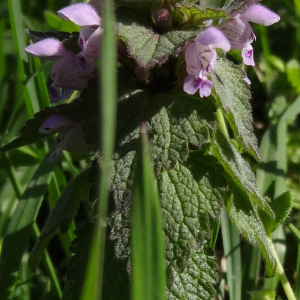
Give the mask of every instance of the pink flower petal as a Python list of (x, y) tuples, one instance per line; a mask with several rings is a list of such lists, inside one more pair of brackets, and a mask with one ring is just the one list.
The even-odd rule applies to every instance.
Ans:
[(203, 46), (202, 44), (198, 43), (197, 42), (195, 48), (199, 58), (200, 58), (201, 64), (201, 69), (202, 69), (200, 73), (203, 75), (205, 75), (209, 73), (211, 69), (213, 69), (215, 63), (217, 58), (217, 54), (215, 49), (214, 49), (210, 46)]
[(40, 127), (39, 130), (40, 133), (46, 133), (44, 134), (52, 133), (59, 130), (61, 128), (67, 126), (72, 126), (77, 123), (75, 122), (67, 116), (59, 114), (55, 114), (47, 118)]
[(87, 58), (88, 57), (95, 59), (98, 59), (101, 45), (101, 41), (100, 36), (102, 35), (103, 31), (103, 29), (99, 27), (98, 29), (94, 31), (88, 39), (87, 38), (86, 45), (84, 50), (84, 54)]
[(51, 103), (56, 103), (60, 101), (61, 99), (61, 93), (58, 87), (57, 88), (53, 82), (49, 88), (50, 102)]
[(30, 54), (34, 56), (41, 57), (48, 60), (54, 60), (58, 58), (63, 56), (68, 55), (69, 51), (65, 49), (61, 42), (57, 39), (49, 38), (50, 39), (45, 39), (29, 46), (25, 48), (25, 51)]
[(198, 76), (201, 70), (202, 66), (200, 59), (195, 49), (196, 43), (194, 42), (195, 43), (191, 43), (187, 48), (185, 52), (185, 57), (187, 73), (196, 76)]
[(253, 54), (253, 49), (251, 45), (249, 44), (248, 43), (247, 47), (243, 48), (242, 51), (242, 55), (244, 64), (247, 65), (255, 66), (255, 64), (253, 56), (254, 52)]
[(251, 83), (250, 79), (246, 76), (246, 77), (242, 79), (249, 85), (251, 85)]
[(204, 76), (201, 80), (199, 89), (199, 93), (201, 98), (210, 96), (211, 95), (211, 91), (213, 84), (213, 82), (209, 80), (205, 77)]
[(183, 90), (188, 94), (192, 95), (196, 93), (199, 88), (199, 87), (201, 80), (201, 79), (192, 75), (188, 75), (185, 79), (184, 81)]
[(95, 67), (95, 64), (93, 59), (87, 57), (81, 52), (76, 56), (75, 63), (75, 67), (78, 72), (82, 75), (86, 75), (91, 74)]
[(89, 80), (95, 77), (95, 74), (81, 75), (75, 67), (75, 54), (71, 57), (61, 58), (55, 62), (50, 72), (51, 78), (54, 82), (55, 86), (71, 90), (82, 90), (86, 87)]
[(220, 30), (215, 27), (210, 27), (204, 31), (196, 40), (198, 42), (205, 46), (210, 46), (213, 48), (220, 48), (224, 50), (226, 52), (230, 50), (230, 43), (226, 37)]
[(89, 26), (96, 25), (100, 26), (101, 22), (101, 19), (98, 14), (94, 7), (88, 4), (83, 3), (79, 3), (69, 6), (68, 6), (62, 9), (57, 12), (58, 14), (62, 19), (69, 20), (80, 26)]
[(80, 31), (79, 40), (79, 45), (83, 50), (86, 46), (86, 42), (91, 35), (95, 32), (97, 28), (100, 28), (97, 26), (83, 26)]
[(257, 4), (255, 5), (251, 5), (246, 11), (241, 14), (240, 13), (240, 18), (250, 22), (253, 22), (261, 25), (268, 26), (278, 22), (280, 20), (280, 16), (270, 10), (262, 5)]
[(57, 141), (60, 148), (64, 150), (76, 153), (82, 153), (96, 149), (94, 144), (86, 144), (82, 130), (82, 124), (81, 124), (77, 122), (73, 127), (69, 128), (63, 128), (59, 133), (57, 137)]
[(252, 43), (255, 38), (255, 36), (252, 29), (250, 25), (247, 21), (242, 20), (238, 18), (232, 18), (234, 19), (230, 19), (219, 25), (219, 28), (227, 38), (229, 41), (231, 45), (231, 49), (242, 49), (247, 46), (248, 43)]

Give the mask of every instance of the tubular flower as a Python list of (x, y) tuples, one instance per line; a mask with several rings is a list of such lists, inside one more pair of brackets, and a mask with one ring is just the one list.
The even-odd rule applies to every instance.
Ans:
[(253, 22), (261, 25), (268, 26), (273, 24), (279, 21), (280, 17), (275, 13), (271, 11), (265, 7), (261, 5), (256, 4), (251, 6), (245, 11), (243, 13), (239, 14), (233, 18), (231, 18), (222, 23), (218, 25), (219, 31), (220, 29), (230, 42), (231, 46), (231, 49), (242, 49), (242, 55), (244, 64), (254, 66), (253, 51), (251, 44), (256, 38), (252, 29), (248, 22)]
[(49, 161), (53, 161), (59, 154), (63, 150), (76, 153), (83, 153), (94, 150), (95, 147), (94, 144), (87, 144), (84, 139), (84, 136), (82, 132), (82, 123), (71, 118), (65, 115), (59, 114), (55, 114), (46, 119), (39, 129), (39, 133), (46, 133), (44, 134), (59, 132), (56, 138), (58, 146), (55, 151), (51, 153)]
[[(34, 56), (42, 58), (46, 60), (55, 61), (50, 72), (51, 78), (53, 81), (49, 89), (50, 99), (50, 103), (55, 103), (62, 99), (68, 99), (74, 90), (83, 90), (87, 85), (88, 80), (93, 77), (93, 73), (89, 76), (83, 76), (76, 70), (74, 60), (75, 62), (75, 54), (71, 51), (66, 49), (60, 41), (56, 39), (52, 38), (47, 38), (25, 48), (26, 52)], [(58, 88), (62, 88), (61, 90)]]
[(195, 41), (188, 46), (185, 52), (186, 70), (189, 75), (185, 79), (183, 88), (186, 93), (191, 94), (195, 94), (198, 89), (199, 89), (200, 98), (210, 96), (213, 83), (206, 77), (213, 68), (216, 61), (217, 55), (215, 48), (220, 48), (226, 52), (230, 50), (230, 43), (221, 31), (214, 27), (210, 27), (204, 31), (201, 35), (197, 37)]
[(76, 55), (75, 62), (75, 68), (82, 74), (90, 74), (94, 70), (95, 66), (94, 60), (99, 57), (100, 45), (100, 37), (104, 30), (101, 27), (101, 19), (96, 10), (92, 5), (83, 3), (79, 3), (64, 8), (58, 11), (58, 14), (62, 19), (69, 20), (81, 27), (78, 43), (82, 51)]

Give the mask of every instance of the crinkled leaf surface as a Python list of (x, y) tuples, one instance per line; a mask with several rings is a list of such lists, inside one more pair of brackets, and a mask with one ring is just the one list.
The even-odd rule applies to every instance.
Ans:
[(259, 153), (257, 145), (257, 140), (253, 130), (251, 106), (249, 102), (251, 96), (248, 84), (243, 80), (246, 76), (246, 73), (237, 66), (225, 59), (218, 59), (214, 68), (214, 72), (211, 72), (211, 76), (213, 81), (215, 90), (217, 94), (216, 99), (218, 103), (223, 109), (225, 112), (225, 116), (228, 120), (234, 132), (239, 136), (247, 150), (257, 159), (259, 159)]
[(135, 156), (135, 150), (136, 140), (139, 136), (140, 124), (146, 122), (150, 140), (152, 157), (157, 175), (160, 173), (162, 167), (169, 169), (178, 161), (186, 161), (189, 153), (189, 145), (198, 148), (208, 139), (208, 129), (212, 128), (215, 124), (215, 107), (209, 99), (204, 100), (191, 97), (183, 93), (155, 94), (150, 94), (146, 92), (141, 92), (119, 103), (118, 114), (118, 122), (116, 142), (116, 149), (113, 162), (112, 183), (112, 190), (114, 190), (117, 207), (124, 205), (124, 200), (129, 198), (123, 193), (131, 187), (133, 163)]
[(65, 189), (57, 201), (55, 206), (51, 212), (41, 232), (41, 234), (36, 243), (30, 255), (28, 263), (29, 268), (34, 272), (40, 256), (44, 250), (47, 246), (50, 240), (60, 227), (61, 229), (61, 233), (66, 233), (73, 219), (76, 214), (80, 204), (81, 200), (88, 197), (89, 189), (90, 185), (87, 181), (87, 176), (91, 169), (87, 169), (71, 181)]
[(187, 162), (183, 165), (179, 163), (171, 170), (164, 170), (158, 180), (158, 186), (163, 214), (166, 250), (167, 278), (168, 278), (168, 299), (214, 299), (215, 292), (213, 286), (216, 282), (217, 276), (215, 273), (216, 266), (213, 260), (204, 250), (207, 239), (210, 233), (210, 228), (209, 217), (218, 218), (223, 202), (221, 195), (218, 189), (225, 183), (223, 178), (219, 178), (218, 167), (216, 170), (214, 165), (216, 161), (213, 157), (204, 155), (202, 151), (197, 151), (191, 155)]
[(271, 245), (266, 232), (264, 226), (262, 222), (256, 213), (251, 202), (250, 203), (249, 198), (246, 192), (237, 187), (231, 186), (231, 192), (230, 196), (226, 201), (226, 207), (232, 222), (242, 236), (243, 236), (253, 245), (260, 248), (266, 262), (266, 270), (265, 272), (267, 277), (274, 276), (276, 269), (276, 263), (271, 251)]
[(198, 300), (212, 300), (216, 299), (216, 293), (213, 285), (218, 282), (218, 276), (216, 272), (217, 266), (216, 262), (214, 260), (214, 256), (207, 255), (204, 249), (199, 250), (201, 251), (196, 251), (192, 254), (187, 262), (184, 270), (180, 270), (173, 268), (168, 270), (169, 274), (169, 279), (172, 283), (167, 289), (167, 296), (169, 300), (181, 300), (185, 299)]
[(273, 218), (274, 214), (271, 209), (267, 202), (259, 193), (257, 189), (255, 176), (252, 171), (249, 165), (238, 152), (231, 142), (227, 139), (223, 133), (220, 128), (218, 128), (213, 138), (213, 151), (215, 156), (223, 166), (226, 172), (227, 179), (234, 181), (241, 189), (247, 192), (251, 202), (255, 203), (270, 216)]
[(118, 22), (117, 27), (118, 28), (117, 33), (119, 37), (125, 41), (127, 46), (129, 55), (134, 58), (138, 65), (145, 68), (150, 68), (164, 63), (171, 55), (176, 56), (185, 44), (188, 38), (195, 36), (198, 30), (176, 30), (168, 32), (162, 35), (156, 32), (152, 26), (153, 24), (140, 12), (131, 9), (121, 8), (117, 12), (117, 18)]
[[(70, 249), (75, 255), (69, 260), (68, 265), (67, 279), (71, 282), (71, 300), (79, 300), (84, 282), (86, 266), (87, 266), (93, 234), (94, 224), (90, 223), (84, 225), (84, 227), (75, 231), (77, 238), (73, 240)], [(110, 300), (115, 299), (126, 300), (130, 299), (129, 292), (129, 275), (126, 269), (127, 262), (119, 260), (114, 255), (114, 242), (108, 239), (106, 241), (104, 274), (103, 293), (102, 300)]]

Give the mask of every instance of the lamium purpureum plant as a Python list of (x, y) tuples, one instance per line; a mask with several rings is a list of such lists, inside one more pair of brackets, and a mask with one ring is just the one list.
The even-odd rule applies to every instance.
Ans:
[[(218, 279), (216, 262), (210, 247), (210, 242), (213, 220), (219, 220), (223, 205), (236, 229), (253, 246), (259, 247), (264, 258), (266, 276), (274, 276), (277, 270), (284, 282), (284, 273), (272, 244), (271, 233), (284, 221), (289, 211), (276, 209), (278, 201), (271, 201), (261, 196), (257, 190), (254, 174), (242, 154), (247, 153), (255, 159), (260, 160), (256, 137), (252, 125), (250, 82), (242, 65), (255, 66), (255, 57), (252, 46), (255, 36), (249, 21), (268, 27), (279, 21), (280, 17), (254, 0), (235, 0), (229, 6), (221, 8), (204, 7), (196, 1), (136, 1), (116, 0), (115, 4), (116, 24), (111, 30), (116, 30), (118, 65), (118, 102), (115, 147), (109, 174), (109, 190), (112, 197), (106, 224), (108, 235), (104, 271), (103, 299), (128, 299), (130, 290), (131, 220), (131, 209), (134, 180), (139, 160), (136, 145), (140, 135), (148, 134), (152, 164), (155, 171), (157, 192), (159, 196), (163, 223), (165, 252), (166, 288), (166, 299), (215, 299)], [(6, 151), (41, 140), (47, 135), (58, 133), (56, 139), (56, 150), (50, 154), (49, 160), (53, 162), (63, 150), (78, 153), (92, 153), (94, 158), (89, 168), (69, 183), (46, 222), (29, 258), (29, 269), (35, 271), (40, 256), (57, 230), (67, 231), (82, 201), (89, 198), (96, 203), (98, 178), (102, 168), (101, 139), (98, 128), (101, 121), (98, 104), (100, 64), (99, 60), (103, 33), (100, 4), (95, 0), (89, 3), (78, 3), (58, 10), (59, 17), (80, 26), (80, 32), (45, 32), (27, 31), (33, 43), (26, 48), (27, 53), (54, 62), (50, 72), (51, 82), (49, 86), (50, 104), (55, 104), (36, 114), (34, 119), (28, 121), (20, 133), (20, 137), (3, 147), (1, 151)], [(69, 261), (67, 279), (70, 283), (72, 299), (79, 299), (82, 291), (86, 266), (88, 261), (95, 216), (91, 218), (89, 223), (76, 231), (77, 238), (72, 243), (73, 256)], [(231, 50), (241, 50), (241, 65), (236, 65), (226, 57)], [(284, 287), (289, 299), (294, 299), (289, 284), (285, 282)]]

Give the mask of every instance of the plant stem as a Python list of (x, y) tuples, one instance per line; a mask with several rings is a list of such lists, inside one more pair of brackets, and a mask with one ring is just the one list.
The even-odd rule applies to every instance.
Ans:
[(222, 110), (223, 109), (218, 108), (217, 111), (217, 117), (219, 124), (220, 127), (222, 131), (229, 140), (229, 135), (227, 129), (227, 128), (224, 117)]
[(275, 250), (272, 240), (270, 239), (271, 250), (274, 257), (276, 261), (277, 265), (277, 273), (280, 280), (284, 289), (288, 300), (296, 300), (296, 298), (289, 282), (287, 278), (278, 256)]

